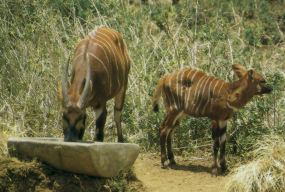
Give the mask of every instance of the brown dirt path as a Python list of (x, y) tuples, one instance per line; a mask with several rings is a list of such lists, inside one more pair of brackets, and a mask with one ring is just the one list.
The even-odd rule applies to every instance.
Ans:
[(137, 177), (144, 185), (144, 191), (149, 192), (210, 192), (218, 192), (222, 191), (225, 184), (226, 177), (221, 175), (217, 176), (211, 172), (211, 161), (208, 159), (203, 159), (183, 160), (182, 158), (176, 157), (177, 165), (173, 169), (169, 168), (165, 169), (161, 169), (160, 163), (159, 154), (151, 154), (141, 154), (136, 161), (134, 166), (134, 170)]

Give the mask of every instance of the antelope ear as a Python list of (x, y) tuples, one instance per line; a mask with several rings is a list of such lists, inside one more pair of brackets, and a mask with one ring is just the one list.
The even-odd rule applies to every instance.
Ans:
[(247, 72), (247, 70), (242, 66), (238, 64), (234, 64), (233, 66), (232, 64), (232, 68), (235, 74), (239, 79), (244, 76)]

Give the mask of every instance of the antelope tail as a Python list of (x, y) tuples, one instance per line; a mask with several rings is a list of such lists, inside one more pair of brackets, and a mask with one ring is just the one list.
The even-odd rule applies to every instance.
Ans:
[(159, 98), (160, 100), (163, 84), (164, 81), (162, 80), (164, 79), (163, 77), (159, 82), (155, 90), (152, 100), (152, 105), (154, 112), (158, 112), (159, 110)]

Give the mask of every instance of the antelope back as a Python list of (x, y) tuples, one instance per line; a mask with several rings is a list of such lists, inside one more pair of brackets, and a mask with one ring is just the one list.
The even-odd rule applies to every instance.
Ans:
[(81, 140), (85, 129), (85, 124), (86, 114), (85, 110), (87, 106), (97, 107), (101, 105), (105, 105), (107, 101), (115, 96), (127, 87), (128, 75), (130, 67), (130, 59), (127, 48), (120, 33), (112, 29), (104, 27), (97, 27), (94, 31), (90, 32), (84, 39), (80, 41), (75, 50), (72, 64), (71, 83), (69, 90), (67, 90), (67, 84), (68, 61), (65, 68), (65, 73), (62, 84), (62, 92), (61, 96), (63, 99), (63, 127), (65, 139), (68, 141)]
[(213, 98), (227, 98), (227, 93), (225, 87), (225, 82), (217, 78), (207, 75), (205, 72), (195, 69), (188, 68), (186, 69), (179, 70), (171, 74), (165, 75), (164, 80), (163, 96), (166, 104), (170, 109), (180, 110), (184, 110), (188, 114), (196, 116), (204, 116), (207, 114), (206, 112), (210, 103)]
[(130, 67), (130, 59), (127, 48), (121, 35), (115, 30), (104, 27), (100, 27), (89, 33), (88, 36), (80, 42), (76, 48), (72, 65), (72, 70), (71, 85), (69, 93), (71, 100), (75, 101), (79, 98), (85, 83), (86, 68), (82, 67), (85, 61), (84, 56), (87, 53), (90, 64), (91, 74), (91, 84), (92, 88), (91, 93), (87, 99), (87, 105), (94, 102), (95, 99), (97, 103), (103, 102), (114, 97), (120, 90), (126, 87), (127, 83), (127, 78)]

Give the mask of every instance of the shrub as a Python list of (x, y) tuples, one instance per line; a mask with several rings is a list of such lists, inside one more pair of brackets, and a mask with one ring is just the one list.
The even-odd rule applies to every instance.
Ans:
[(275, 136), (269, 135), (263, 136), (263, 140), (254, 145), (255, 150), (249, 154), (250, 158), (250, 162), (235, 168), (230, 174), (228, 180), (226, 184), (225, 191), (230, 192), (230, 191), (239, 192), (250, 192), (254, 191), (265, 192), (271, 191), (272, 192), (280, 192), (285, 190), (285, 159), (284, 161), (285, 153), (285, 143), (283, 138)]

